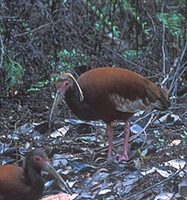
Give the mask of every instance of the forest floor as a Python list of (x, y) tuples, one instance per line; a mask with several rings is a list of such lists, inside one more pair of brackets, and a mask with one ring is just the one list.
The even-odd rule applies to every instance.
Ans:
[[(8, 97), (2, 93), (0, 97), (0, 161), (4, 164), (17, 162), (22, 164), (22, 156), (29, 150), (34, 147), (41, 147), (45, 148), (49, 155), (54, 166), (69, 185), (74, 193), (79, 194), (77, 199), (105, 199), (109, 200), (116, 199), (121, 199), (125, 200), (130, 199), (150, 199), (183, 199), (179, 194), (179, 185), (185, 177), (187, 172), (186, 166), (187, 160), (187, 117), (186, 119), (187, 101), (186, 96), (178, 100), (177, 106), (169, 110), (165, 113), (153, 113), (153, 119), (150, 114), (147, 119), (149, 120), (148, 126), (142, 133), (138, 135), (139, 130), (145, 126), (144, 120), (136, 121), (140, 117), (132, 117), (131, 122), (134, 132), (131, 133), (130, 149), (129, 154), (131, 159), (127, 162), (114, 162), (110, 163), (106, 162), (107, 154), (108, 140), (105, 131), (105, 124), (101, 122), (83, 122), (79, 120), (73, 115), (65, 104), (62, 104), (60, 116), (53, 126), (49, 128), (48, 121), (53, 101), (48, 86), (42, 91), (25, 95), (21, 94), (13, 97)], [(114, 124), (114, 148), (116, 154), (120, 151), (123, 141), (123, 123)], [(56, 183), (47, 182), (46, 187), (45, 194), (54, 194), (60, 191)], [(46, 176), (46, 181), (51, 179)]]

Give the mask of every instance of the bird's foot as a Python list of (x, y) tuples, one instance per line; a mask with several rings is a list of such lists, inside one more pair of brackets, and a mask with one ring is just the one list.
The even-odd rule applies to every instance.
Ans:
[(129, 159), (128, 155), (121, 155), (117, 154), (116, 157), (117, 161), (128, 161)]
[(116, 162), (117, 160), (117, 162), (122, 161), (129, 161), (129, 159), (128, 155), (122, 155), (118, 154), (114, 156), (111, 155), (107, 157), (109, 158), (107, 158), (108, 163)]

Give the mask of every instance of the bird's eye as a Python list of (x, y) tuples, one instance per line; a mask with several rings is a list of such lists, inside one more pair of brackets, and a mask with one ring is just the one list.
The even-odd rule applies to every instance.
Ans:
[(70, 85), (69, 84), (67, 81), (63, 84), (66, 86)]
[(42, 160), (41, 157), (37, 156), (35, 156), (34, 159), (36, 162), (40, 162)]

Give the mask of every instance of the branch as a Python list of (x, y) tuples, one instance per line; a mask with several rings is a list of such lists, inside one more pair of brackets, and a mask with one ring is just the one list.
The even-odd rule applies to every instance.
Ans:
[[(166, 70), (166, 61), (165, 46), (165, 26), (163, 20), (162, 23), (163, 32), (162, 37), (162, 53), (163, 57), (162, 55), (163, 63), (163, 72), (164, 78), (165, 80)], [(163, 14), (164, 7), (164, 3), (163, 1), (162, 9), (161, 13)]]
[(14, 38), (22, 36), (27, 35), (31, 33), (37, 32), (38, 30), (46, 28), (52, 24), (53, 25), (63, 21), (64, 20), (69, 16), (67, 16), (63, 18), (58, 20), (55, 22), (53, 21), (46, 24), (45, 24), (33, 29), (22, 33), (16, 34), (13, 36)]
[(1, 69), (3, 65), (3, 61), (4, 51), (5, 53), (4, 49), (3, 40), (1, 35), (0, 34), (0, 39), (1, 49), (0, 62), (0, 67)]
[(167, 178), (157, 183), (152, 186), (149, 187), (143, 190), (142, 190), (139, 192), (133, 195), (129, 196), (126, 198), (124, 198), (124, 200), (135, 199), (135, 197), (136, 197), (142, 194), (146, 194), (144, 193), (146, 192), (153, 189), (154, 188), (158, 186), (167, 182), (178, 174), (180, 173), (178, 172), (180, 172), (184, 169), (179, 169), (181, 170), (178, 170), (173, 174)]
[[(146, 71), (147, 72), (149, 72), (149, 70), (144, 67), (132, 62), (132, 61), (129, 60), (123, 57), (122, 55), (115, 51), (105, 45), (102, 45), (102, 47), (114, 54), (116, 55), (124, 61), (127, 62), (135, 67), (135, 68), (140, 69), (140, 68)], [(158, 74), (152, 71), (151, 72), (152, 74), (156, 75)]]
[[(181, 63), (185, 54), (187, 50), (187, 41), (182, 51), (180, 58), (178, 60), (175, 73), (173, 77), (172, 76), (172, 81), (170, 85), (169, 92), (170, 94), (171, 92), (171, 97), (175, 97), (176, 93), (178, 87), (176, 83), (179, 77), (179, 74), (181, 77), (182, 73), (180, 71), (182, 70), (182, 72), (185, 71), (185, 67), (184, 63), (182, 66)], [(183, 69), (183, 68), (184, 66), (184, 70), (181, 69)], [(186, 64), (186, 61), (185, 62)]]

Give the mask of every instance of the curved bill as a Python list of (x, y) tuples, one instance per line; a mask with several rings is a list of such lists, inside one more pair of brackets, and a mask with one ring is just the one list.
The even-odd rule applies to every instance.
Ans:
[(59, 102), (61, 101), (59, 100), (63, 100), (62, 96), (60, 92), (61, 91), (57, 91), (55, 97), (52, 107), (49, 118), (49, 125), (50, 127), (53, 120), (53, 116), (56, 115)]
[(51, 165), (49, 162), (47, 162), (43, 165), (42, 170), (47, 172), (52, 175), (53, 175), (53, 176), (58, 182), (59, 186), (63, 191), (65, 186), (65, 188), (69, 194), (72, 194), (72, 192), (70, 188), (69, 187), (62, 178)]

